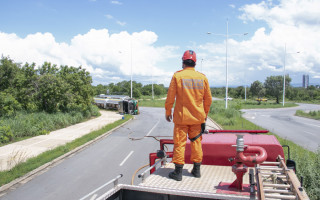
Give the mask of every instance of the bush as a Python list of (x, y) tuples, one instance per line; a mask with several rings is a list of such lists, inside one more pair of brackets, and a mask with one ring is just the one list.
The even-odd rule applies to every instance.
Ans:
[(57, 66), (47, 62), (45, 62), (42, 66), (36, 67), (35, 63), (29, 65), (27, 62), (23, 67), (20, 63), (15, 63), (8, 58), (1, 57), (0, 62), (0, 116), (14, 116), (22, 107), (24, 111), (33, 112), (43, 111), (51, 113), (61, 112), (69, 112), (80, 107), (82, 111), (87, 109), (91, 103), (93, 94), (93, 89), (91, 85), (92, 79), (89, 72), (81, 67)]
[(15, 115), (17, 111), (21, 110), (21, 106), (17, 100), (11, 95), (3, 92), (0, 92), (0, 117), (8, 117), (13, 116)]
[(9, 126), (0, 126), (0, 143), (6, 143), (10, 141), (12, 141), (13, 137), (13, 134)]

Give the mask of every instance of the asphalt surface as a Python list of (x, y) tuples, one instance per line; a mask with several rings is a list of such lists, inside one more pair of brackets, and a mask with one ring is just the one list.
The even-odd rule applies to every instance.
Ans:
[[(143, 136), (167, 136), (172, 137), (173, 127), (173, 123), (169, 123), (165, 121), (163, 108), (140, 108), (141, 114), (122, 127), (116, 130), (109, 136), (91, 145), (87, 148), (62, 161), (58, 164), (52, 167), (42, 174), (23, 184), (17, 186), (7, 193), (0, 197), (1, 200), (14, 200), (18, 199), (31, 200), (39, 199), (48, 200), (80, 199), (107, 182), (122, 173), (124, 177), (119, 180), (119, 183), (131, 184), (131, 177), (138, 168), (149, 163), (148, 157), (149, 153), (154, 152), (159, 149), (159, 142), (153, 138)], [(92, 197), (99, 196), (113, 186), (110, 185), (91, 195), (87, 199), (91, 199)], [(139, 183), (142, 181), (135, 177), (135, 184)], [(129, 139), (134, 137), (135, 140)]]
[(256, 124), (282, 137), (292, 141), (312, 151), (316, 151), (319, 147), (320, 143), (320, 121), (296, 116), (294, 116), (296, 110), (302, 110), (306, 111), (315, 110), (320, 110), (320, 105), (308, 104), (299, 104), (298, 107), (271, 109), (253, 109), (241, 110), (244, 112), (243, 117)]

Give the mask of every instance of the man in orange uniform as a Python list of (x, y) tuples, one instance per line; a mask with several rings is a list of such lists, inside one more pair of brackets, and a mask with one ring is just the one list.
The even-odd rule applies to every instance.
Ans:
[(166, 113), (166, 119), (169, 123), (172, 119), (172, 115), (171, 110), (175, 101), (176, 101), (173, 115), (174, 129), (174, 143), (173, 162), (175, 165), (175, 170), (169, 173), (169, 177), (178, 181), (182, 181), (182, 170), (185, 162), (184, 158), (187, 135), (191, 141), (191, 160), (194, 164), (192, 171), (193, 175), (198, 178), (201, 177), (200, 170), (203, 155), (201, 143), (202, 138), (201, 135), (201, 124), (205, 123), (212, 101), (212, 98), (208, 80), (205, 75), (199, 72), (195, 71), (196, 59), (196, 53), (191, 50), (186, 50), (182, 58), (182, 66), (183, 70), (177, 71), (173, 76), (169, 88), (165, 105)]

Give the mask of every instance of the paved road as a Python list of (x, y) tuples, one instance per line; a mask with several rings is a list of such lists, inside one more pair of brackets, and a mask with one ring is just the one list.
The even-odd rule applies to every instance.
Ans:
[[(146, 135), (153, 136), (172, 136), (173, 124), (165, 121), (163, 108), (140, 108), (141, 114), (135, 117), (135, 119), (115, 131), (109, 136), (101, 140), (69, 158), (26, 183), (19, 186), (14, 190), (0, 197), (1, 200), (14, 200), (18, 199), (31, 200), (39, 199), (46, 200), (50, 200), (79, 199), (85, 196), (92, 191), (120, 174), (125, 176), (119, 180), (120, 183), (131, 184), (131, 178), (135, 170), (144, 165), (149, 163), (148, 156), (150, 152), (155, 152), (159, 147), (159, 143), (154, 139), (149, 137), (139, 140), (132, 140), (128, 137), (137, 138), (142, 138)], [(110, 185), (100, 192), (93, 194), (93, 196), (100, 195), (111, 187)], [(135, 183), (141, 182), (136, 178)], [(87, 198), (91, 199), (92, 195)]]
[(271, 109), (254, 109), (242, 110), (246, 113), (242, 116), (256, 124), (271, 131), (276, 134), (282, 137), (292, 141), (310, 150), (316, 151), (320, 144), (320, 121), (311, 119), (294, 116), (296, 110), (303, 110), (307, 111), (314, 110), (320, 110), (320, 105), (306, 104), (299, 104), (298, 107), (289, 108)]

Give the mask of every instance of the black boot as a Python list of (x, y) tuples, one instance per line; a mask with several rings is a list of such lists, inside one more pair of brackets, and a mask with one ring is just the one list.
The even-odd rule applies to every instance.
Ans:
[(200, 178), (201, 176), (200, 169), (201, 163), (202, 162), (198, 163), (194, 163), (194, 166), (191, 173), (195, 176), (193, 177)]
[(182, 173), (183, 165), (179, 164), (175, 164), (175, 169), (174, 171), (169, 173), (169, 177), (172, 179), (176, 180), (177, 181), (181, 181), (182, 179)]

